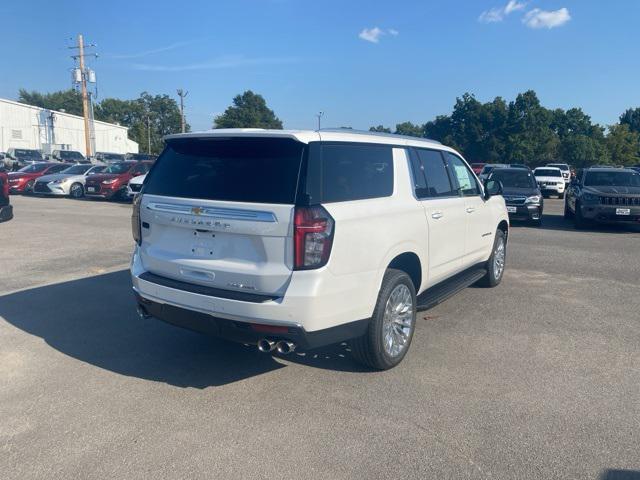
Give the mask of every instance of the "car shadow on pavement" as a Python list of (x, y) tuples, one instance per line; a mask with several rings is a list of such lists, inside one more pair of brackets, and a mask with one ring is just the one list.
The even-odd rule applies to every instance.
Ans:
[(640, 471), (631, 470), (627, 470), (607, 469), (600, 475), (600, 480), (640, 480)]
[(582, 232), (595, 232), (619, 234), (640, 233), (640, 225), (626, 224), (594, 223), (580, 229), (576, 229), (574, 226), (573, 220), (565, 219), (563, 215), (556, 215), (544, 214), (542, 225), (539, 227), (532, 226), (531, 228), (561, 231)]
[[(277, 357), (261, 353), (253, 346), (231, 343), (172, 326), (154, 319), (141, 319), (137, 316), (128, 270), (121, 271), (29, 289), (0, 296), (0, 317), (21, 330), (42, 338), (47, 344), (66, 355), (116, 373), (170, 384), (175, 386), (201, 388), (224, 385), (286, 367)], [(337, 345), (304, 353), (295, 353), (285, 357), (287, 361), (330, 370), (360, 371), (361, 367), (350, 358), (345, 345)]]

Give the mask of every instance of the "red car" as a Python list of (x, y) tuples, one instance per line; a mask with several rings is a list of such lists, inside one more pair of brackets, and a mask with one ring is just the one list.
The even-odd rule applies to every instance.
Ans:
[(152, 163), (147, 161), (126, 161), (112, 164), (101, 173), (92, 175), (86, 178), (85, 187), (85, 196), (90, 197), (97, 197), (107, 199), (111, 199), (122, 200), (127, 199), (127, 184), (131, 178), (147, 173)]
[(36, 179), (44, 175), (59, 173), (63, 170), (69, 168), (70, 164), (58, 163), (33, 163), (22, 168), (15, 172), (8, 173), (9, 188), (10, 194), (25, 193), (31, 193), (33, 189)]
[(479, 175), (481, 172), (485, 164), (486, 163), (472, 163), (471, 166), (472, 169), (476, 175)]
[(13, 218), (13, 210), (10, 204), (9, 199), (9, 188), (8, 175), (4, 171), (0, 171), (0, 222), (7, 221)]

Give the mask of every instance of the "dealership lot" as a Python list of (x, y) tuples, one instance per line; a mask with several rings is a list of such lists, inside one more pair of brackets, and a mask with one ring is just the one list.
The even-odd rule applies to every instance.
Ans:
[(351, 360), (345, 345), (284, 357), (262, 355), (253, 347), (228, 344), (151, 320), (138, 320), (126, 270), (132, 245), (128, 204), (12, 196), (16, 218), (0, 226), (0, 468), (3, 478), (101, 478), (105, 477), (266, 478), (603, 478), (617, 470), (640, 470), (640, 285), (640, 227), (599, 227), (576, 232), (562, 217), (562, 201), (547, 200), (544, 227), (513, 226), (505, 280), (496, 290), (470, 288), (421, 316), (410, 352), (400, 367), (386, 372), (367, 372)]

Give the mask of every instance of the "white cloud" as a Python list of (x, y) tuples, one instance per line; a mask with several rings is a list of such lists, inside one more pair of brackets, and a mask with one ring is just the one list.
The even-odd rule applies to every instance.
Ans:
[(485, 11), (479, 16), (478, 21), (485, 23), (492, 23), (501, 22), (508, 15), (516, 11), (522, 10), (526, 7), (527, 3), (525, 2), (519, 2), (516, 0), (510, 0), (505, 6), (501, 7), (495, 7)]
[(196, 41), (182, 41), (184, 42), (179, 42), (169, 45), (149, 50), (126, 54), (119, 54), (105, 55), (111, 58), (118, 59), (131, 59), (140, 58), (151, 55), (168, 51), (172, 50), (193, 44)]
[(369, 29), (365, 28), (359, 33), (358, 37), (363, 40), (373, 43), (378, 43), (383, 35), (399, 36), (399, 31), (395, 29), (391, 28), (383, 30), (376, 26)]
[(366, 41), (373, 43), (379, 43), (380, 38), (384, 33), (379, 27), (374, 27), (370, 29), (364, 28), (359, 34), (359, 38)]
[(230, 55), (204, 62), (180, 65), (133, 64), (134, 70), (164, 72), (175, 72), (201, 70), (224, 69), (264, 65), (272, 65), (293, 63), (297, 61), (295, 58), (281, 58), (277, 57), (255, 58), (248, 58), (241, 55)]
[(507, 15), (513, 12), (524, 9), (526, 7), (527, 3), (523, 2), (519, 2), (515, 0), (510, 0), (506, 6), (504, 7), (504, 11), (506, 15)]
[(564, 8), (554, 11), (547, 11), (536, 8), (526, 13), (522, 21), (528, 28), (538, 29), (545, 28), (549, 29), (561, 26), (572, 20), (568, 9)]

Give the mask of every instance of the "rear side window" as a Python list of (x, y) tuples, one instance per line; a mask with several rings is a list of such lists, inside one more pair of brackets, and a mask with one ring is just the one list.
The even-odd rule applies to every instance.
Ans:
[(454, 190), (444, 160), (440, 151), (424, 149), (416, 149), (426, 181), (427, 188), (425, 194), (420, 196), (433, 197), (447, 197), (458, 196), (458, 192)]
[(166, 148), (155, 164), (145, 181), (145, 193), (166, 196), (226, 201), (262, 203), (295, 204), (297, 185), (305, 145), (291, 139), (269, 138), (222, 138), (210, 139), (201, 139), (178, 139), (169, 141)]
[(385, 145), (341, 144), (327, 144), (322, 146), (321, 161), (321, 181), (322, 201), (326, 203), (385, 197), (392, 195), (393, 191), (393, 160), (392, 147)]

